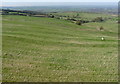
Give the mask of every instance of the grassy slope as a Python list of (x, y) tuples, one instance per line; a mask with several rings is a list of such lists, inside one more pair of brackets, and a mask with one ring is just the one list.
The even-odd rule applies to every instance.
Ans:
[[(48, 18), (26, 17), (24, 16), (3, 16), (3, 81), (15, 81), (19, 82), (24, 81), (33, 81), (31, 82), (40, 81), (53, 81), (53, 82), (57, 81), (61, 82), (68, 81), (117, 81), (117, 29), (117, 25), (115, 22), (114, 24), (110, 26), (106, 26), (104, 31), (99, 31), (95, 28), (100, 25), (107, 25), (104, 23), (89, 23), (81, 26), (62, 20)], [(101, 39), (102, 35), (103, 36), (107, 37), (105, 41), (101, 41)], [(111, 29), (111, 26), (115, 27)], [(110, 24), (110, 21), (107, 22)]]

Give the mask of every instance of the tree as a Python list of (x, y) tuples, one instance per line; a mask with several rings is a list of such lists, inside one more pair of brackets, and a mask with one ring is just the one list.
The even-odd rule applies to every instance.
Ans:
[(77, 13), (76, 17), (79, 17), (79, 13)]
[(51, 18), (54, 18), (54, 15), (52, 15)]

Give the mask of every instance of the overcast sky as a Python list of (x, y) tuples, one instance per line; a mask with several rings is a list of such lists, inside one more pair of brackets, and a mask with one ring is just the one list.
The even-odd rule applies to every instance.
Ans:
[[(50, 3), (46, 3), (48, 2), (115, 2), (117, 4), (118, 1), (119, 3), (119, 0), (0, 0), (0, 6), (44, 6), (48, 5), (46, 6), (51, 5), (60, 5), (60, 3), (52, 3), (54, 4)], [(44, 3), (40, 3), (41, 2), (46, 2)], [(108, 3), (111, 4), (115, 4), (113, 3)], [(32, 2), (32, 3), (28, 3), (28, 2)], [(37, 3), (38, 1), (39, 3)], [(68, 3), (70, 4), (72, 3)], [(1, 2), (2, 2), (2, 3), (1, 4)], [(26, 2), (26, 3), (25, 4), (25, 2)], [(35, 3), (33, 3), (33, 2), (34, 2)], [(102, 4), (103, 4), (104, 3), (102, 3)], [(66, 5), (67, 5), (67, 4), (66, 3)], [(96, 3), (96, 5), (97, 5), (97, 4)], [(98, 3), (98, 5), (99, 5), (99, 4)]]
[(120, 0), (2, 0), (2, 2), (118, 2)]

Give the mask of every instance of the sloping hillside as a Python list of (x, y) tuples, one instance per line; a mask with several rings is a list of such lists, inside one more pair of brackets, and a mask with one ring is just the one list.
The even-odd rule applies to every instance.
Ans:
[[(12, 16), (8, 15), (4, 16), (3, 17), (3, 81), (15, 81), (20, 82), (24, 81), (37, 82), (44, 82), (48, 81), (57, 82), (66, 82), (77, 81), (81, 82), (88, 81), (108, 81), (110, 82), (117, 81), (117, 76), (118, 78), (117, 71), (117, 66), (118, 62), (117, 55), (118, 55), (117, 48), (117, 24), (114, 20), (110, 20), (104, 23), (88, 23), (81, 26), (75, 24), (68, 21), (49, 18), (44, 18), (21, 16)], [(101, 31), (96, 28), (102, 25), (105, 25), (104, 30), (105, 31)], [(104, 41), (101, 40), (101, 37), (105, 37)]]

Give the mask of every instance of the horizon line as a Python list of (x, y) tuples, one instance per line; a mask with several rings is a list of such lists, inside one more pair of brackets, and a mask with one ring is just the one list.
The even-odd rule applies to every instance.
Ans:
[[(111, 2), (112, 3), (113, 2), (119, 3), (120, 1), (98, 1), (98, 4), (99, 2)], [(2, 3), (12, 3), (12, 1), (11, 2), (5, 2), (3, 1)], [(89, 2), (95, 2), (95, 1), (90, 1), (88, 2), (89, 3)], [(68, 1), (64, 1), (64, 2), (62, 2), (63, 4), (64, 2), (68, 2)], [(77, 2), (83, 2), (83, 1), (77, 1)], [(20, 1), (20, 2), (25, 2), (25, 1)], [(34, 1), (29, 1), (29, 2), (34, 2)], [(19, 3), (19, 2), (15, 2), (15, 3)], [(51, 3), (51, 2), (47, 2), (47, 3)], [(27, 3), (28, 1), (26, 1)], [(40, 1), (38, 1), (39, 3)], [(86, 3), (86, 1), (84, 1)], [(59, 2), (57, 2), (58, 4)], [(69, 1), (72, 2), (72, 1)], [(46, 2), (43, 2), (46, 3)], [(13, 1), (14, 2), (14, 1)], [(36, 2), (36, 1), (35, 1)], [(97, 2), (97, 1), (96, 2)], [(60, 3), (61, 3), (61, 2)]]

